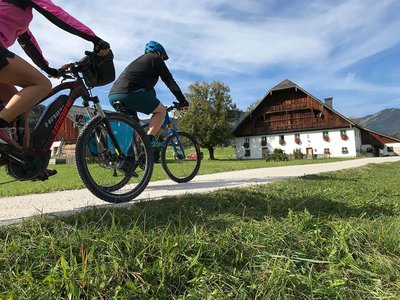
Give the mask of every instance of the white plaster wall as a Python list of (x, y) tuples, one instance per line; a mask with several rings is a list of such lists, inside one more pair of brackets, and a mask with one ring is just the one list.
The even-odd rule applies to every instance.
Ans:
[[(243, 144), (245, 143), (246, 139), (247, 138), (243, 137), (236, 138), (236, 157), (239, 159), (262, 159), (262, 155), (261, 136), (255, 136), (251, 137), (247, 137), (249, 140), (250, 147), (249, 148), (244, 148)], [(249, 157), (245, 157), (245, 155), (246, 149), (250, 149), (251, 156)]]
[[(392, 156), (396, 155), (400, 155), (400, 143), (387, 143), (389, 144), (385, 144), (385, 146), (383, 150), (382, 155), (386, 156), (387, 155)], [(393, 152), (389, 152), (387, 151), (387, 147), (391, 147), (393, 148)]]
[[(342, 140), (340, 133), (340, 129), (328, 130), (329, 142), (323, 140), (323, 131), (312, 131), (303, 133), (299, 133), (301, 142), (299, 145), (295, 143), (295, 133), (284, 134), (285, 145), (280, 145), (279, 142), (281, 134), (267, 136), (267, 144), (268, 154), (272, 154), (275, 148), (283, 149), (285, 153), (292, 154), (294, 149), (300, 149), (303, 154), (307, 154), (307, 148), (313, 148), (313, 155), (324, 155), (324, 148), (329, 148), (330, 153), (330, 157), (354, 157), (359, 155), (361, 144), (361, 134), (357, 128), (346, 128), (347, 140)], [(262, 159), (262, 145), (261, 147), (262, 136), (251, 136), (253, 137), (248, 137), (250, 144), (249, 148), (251, 153), (250, 157), (245, 157), (245, 149), (243, 145), (245, 141), (245, 137), (236, 138), (237, 157), (240, 159)], [(347, 147), (348, 153), (343, 155), (342, 151), (342, 147)]]
[[(400, 155), (400, 143), (389, 143), (384, 145), (384, 148), (379, 150), (379, 155), (382, 156), (395, 156)], [(366, 151), (368, 147), (369, 148), (373, 148), (373, 146), (369, 144), (366, 144), (361, 146), (361, 149)], [(368, 157), (372, 157), (376, 154), (372, 153), (367, 153), (366, 156)], [(393, 148), (393, 152), (389, 152), (388, 149), (388, 147), (392, 147)]]

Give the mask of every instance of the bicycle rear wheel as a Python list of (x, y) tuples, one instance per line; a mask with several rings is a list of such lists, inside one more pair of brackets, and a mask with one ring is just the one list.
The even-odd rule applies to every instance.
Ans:
[[(152, 150), (147, 137), (141, 126), (132, 120), (127, 116), (117, 113), (108, 113), (105, 119), (98, 116), (85, 125), (78, 139), (76, 147), (76, 164), (79, 175), (87, 188), (96, 196), (105, 201), (113, 203), (127, 202), (138, 196), (146, 187), (150, 181), (153, 170), (153, 159)], [(113, 142), (112, 136), (115, 136), (116, 140), (120, 147), (121, 153)], [(110, 127), (106, 126), (108, 120)], [(106, 128), (111, 128), (111, 132)]]
[(178, 132), (177, 136), (173, 135), (169, 135), (166, 140), (161, 152), (161, 162), (162, 166), (169, 178), (176, 182), (181, 183), (187, 182), (193, 179), (197, 174), (199, 170), (202, 158), (201, 156), (200, 149), (194, 137), (185, 132)]

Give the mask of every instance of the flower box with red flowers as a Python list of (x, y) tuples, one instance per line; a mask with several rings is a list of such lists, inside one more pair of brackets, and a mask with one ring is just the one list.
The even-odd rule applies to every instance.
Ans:
[(341, 137), (341, 139), (346, 141), (347, 139), (348, 141), (348, 136), (346, 134), (342, 134)]
[(279, 142), (280, 145), (284, 145), (285, 144), (285, 140), (284, 139), (280, 139)]
[(295, 138), (295, 143), (297, 144), (301, 144), (301, 142), (300, 138)]
[(329, 136), (325, 135), (324, 134), (323, 139), (324, 141), (329, 142), (330, 138), (329, 140)]

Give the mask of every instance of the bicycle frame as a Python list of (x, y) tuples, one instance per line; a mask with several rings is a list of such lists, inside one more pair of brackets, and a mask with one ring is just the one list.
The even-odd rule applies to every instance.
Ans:
[[(182, 155), (183, 153), (183, 158), (186, 158), (186, 154), (184, 150), (183, 146), (180, 140), (178, 131), (174, 129), (172, 125), (172, 121), (169, 115), (169, 112), (176, 108), (173, 106), (171, 106), (166, 108), (166, 112), (163, 123), (161, 127), (161, 129), (164, 133), (167, 136), (172, 135), (177, 139), (179, 148), (180, 148)], [(173, 143), (174, 152), (177, 152), (177, 145)], [(150, 125), (148, 123), (143, 125), (142, 124), (142, 128), (146, 128)]]
[(34, 148), (40, 148), (46, 151), (50, 150), (52, 144), (61, 126), (72, 106), (79, 97), (82, 97), (86, 101), (90, 101), (90, 96), (82, 81), (79, 78), (77, 81), (62, 83), (54, 88), (49, 95), (39, 102), (41, 103), (60, 92), (64, 90), (70, 90), (69, 95), (61, 95), (58, 97), (48, 105), (41, 115), (34, 128), (31, 134), (31, 140), (30, 145)]
[[(100, 101), (97, 96), (91, 96), (88, 90), (78, 72), (74, 72), (75, 80), (62, 83), (53, 88), (49, 95), (42, 99), (38, 104), (39, 104), (60, 92), (66, 90), (70, 90), (69, 95), (61, 95), (51, 102), (42, 113), (31, 134), (30, 147), (34, 149), (37, 153), (41, 154), (42, 158), (46, 159), (56, 136), (62, 124), (76, 100), (81, 97), (83, 100), (83, 104), (90, 119), (94, 118), (95, 114), (89, 107), (89, 103), (90, 101), (94, 103), (94, 111), (102, 117), (106, 119), (105, 114), (100, 104)], [(105, 122), (107, 131), (110, 133), (110, 137), (115, 147), (117, 155), (123, 154), (115, 136), (112, 131), (109, 122)], [(2, 151), (1, 154), (17, 164), (26, 166), (28, 162), (25, 162), (12, 153), (6, 151)]]

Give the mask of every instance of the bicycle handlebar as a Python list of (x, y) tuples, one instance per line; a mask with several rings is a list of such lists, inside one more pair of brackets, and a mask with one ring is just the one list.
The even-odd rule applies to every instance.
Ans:
[(172, 102), (174, 103), (170, 106), (166, 107), (167, 112), (169, 112), (175, 109), (179, 110), (180, 109), (184, 109), (182, 108), (188, 107), (188, 105), (183, 107), (179, 107), (179, 103), (177, 102)]
[(176, 104), (174, 102), (174, 104), (168, 107), (166, 107), (166, 111), (169, 112), (173, 110), (178, 108)]
[(98, 55), (94, 52), (90, 51), (86, 51), (84, 52), (85, 56), (82, 59), (76, 62), (66, 64), (59, 68), (58, 71), (63, 80), (68, 79), (74, 79), (77, 77), (77, 73), (83, 71), (86, 67), (87, 69), (88, 65), (92, 63), (92, 58)]

